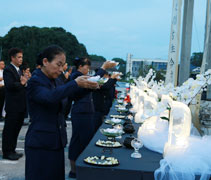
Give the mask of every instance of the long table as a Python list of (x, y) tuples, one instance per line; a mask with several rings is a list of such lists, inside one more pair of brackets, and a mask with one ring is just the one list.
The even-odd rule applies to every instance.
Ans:
[[(77, 180), (149, 180), (154, 179), (154, 171), (160, 167), (159, 163), (162, 158), (162, 155), (158, 153), (149, 150), (143, 147), (138, 151), (142, 154), (142, 158), (136, 159), (130, 157), (131, 153), (133, 153), (134, 149), (129, 149), (125, 147), (117, 148), (113, 148), (112, 154), (102, 152), (102, 148), (95, 145), (96, 141), (100, 139), (102, 140), (106, 140), (106, 137), (100, 133), (99, 129), (86, 148), (79, 157), (76, 162)], [(110, 156), (114, 157), (118, 159), (120, 163), (118, 166), (111, 167), (97, 166), (86, 164), (83, 160), (89, 156), (102, 156), (100, 155)], [(134, 124), (136, 132), (132, 135), (137, 136), (138, 125)], [(121, 141), (123, 141), (128, 134), (123, 134)], [(103, 124), (100, 128), (110, 127), (109, 125)]]

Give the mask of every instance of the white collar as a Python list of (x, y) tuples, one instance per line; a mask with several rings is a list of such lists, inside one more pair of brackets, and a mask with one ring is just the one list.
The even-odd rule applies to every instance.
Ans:
[(18, 72), (20, 68), (16, 66), (11, 62), (11, 63), (15, 68), (17, 71)]

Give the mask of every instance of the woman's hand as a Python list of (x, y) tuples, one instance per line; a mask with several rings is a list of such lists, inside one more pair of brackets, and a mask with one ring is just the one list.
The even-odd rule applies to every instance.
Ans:
[(116, 62), (109, 61), (105, 61), (107, 62), (104, 62), (101, 68), (105, 70), (106, 69), (108, 69), (116, 66)]
[(113, 79), (118, 79), (120, 74), (115, 73), (117, 74), (112, 74), (111, 77)]
[(79, 87), (83, 88), (92, 89), (98, 89), (99, 87), (98, 83), (96, 82), (88, 81), (87, 79), (90, 77), (88, 76), (80, 76), (75, 79), (75, 80)]
[(21, 76), (20, 79), (21, 84), (24, 85), (27, 83), (28, 79), (26, 76)]
[(66, 72), (64, 75), (66, 79), (68, 79), (70, 74), (69, 72)]
[(31, 78), (31, 73), (29, 72), (24, 72), (23, 75), (27, 80)]

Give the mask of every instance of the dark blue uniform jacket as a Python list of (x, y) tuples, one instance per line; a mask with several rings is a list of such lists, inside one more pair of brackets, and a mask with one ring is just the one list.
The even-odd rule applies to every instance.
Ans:
[(57, 79), (53, 81), (48, 78), (41, 70), (36, 70), (36, 72), (29, 81), (27, 87), (27, 96), (29, 104), (29, 112), (31, 119), (31, 123), (28, 130), (26, 137), (25, 146), (35, 148), (49, 149), (50, 150), (64, 148), (67, 142), (66, 129), (66, 124), (64, 119), (63, 110), (65, 106), (65, 97), (70, 96), (75, 96), (76, 91), (78, 87), (77, 83), (75, 81), (71, 81), (63, 85), (60, 85), (60, 81)]
[[(95, 112), (93, 102), (92, 94), (92, 90), (81, 88), (79, 87), (75, 90), (77, 91), (77, 95), (75, 96), (73, 100), (74, 100), (74, 104), (72, 108), (72, 113), (93, 113)], [(78, 76), (82, 76), (83, 74), (81, 72), (77, 71), (75, 71), (70, 77), (71, 80), (73, 80), (77, 78)], [(94, 75), (100, 75), (101, 77), (105, 74), (105, 70), (104, 70), (100, 68), (96, 74)]]

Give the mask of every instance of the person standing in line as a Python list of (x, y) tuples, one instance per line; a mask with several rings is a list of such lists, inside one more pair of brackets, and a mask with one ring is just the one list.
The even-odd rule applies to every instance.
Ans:
[(68, 96), (73, 97), (77, 95), (77, 87), (94, 89), (98, 88), (98, 84), (95, 82), (91, 82), (87, 80), (88, 77), (83, 76), (79, 77), (72, 81), (70, 81), (65, 84), (61, 85), (60, 81), (58, 77), (63, 71), (63, 67), (66, 61), (66, 56), (64, 50), (60, 47), (56, 45), (50, 45), (41, 52), (38, 59), (42, 63), (40, 67), (28, 82), (27, 89), (27, 97), (29, 104), (29, 112), (31, 119), (31, 124), (30, 124), (26, 135), (25, 144), (25, 153), (26, 157), (25, 168), (25, 180), (65, 180), (64, 148), (67, 142), (66, 125), (64, 118), (65, 100)]
[(41, 65), (39, 64), (42, 62), (37, 61), (36, 64), (37, 62), (36, 67), (32, 72), (31, 76), (34, 76), (32, 75), (36, 74), (37, 70), (40, 70), (41, 69)]
[(31, 78), (32, 74), (31, 76), (30, 68), (27, 66), (23, 68), (23, 74), (26, 74), (27, 76), (27, 77)]
[(19, 67), (20, 67), (23, 61), (23, 52), (21, 49), (17, 48), (13, 48), (9, 50), (9, 57), (11, 61), (11, 62), (4, 70), (3, 75), (5, 86), (5, 109), (6, 113), (5, 122), (2, 135), (2, 143), (3, 159), (16, 160), (17, 160), (23, 156), (23, 154), (22, 153), (18, 153), (15, 151), (17, 144), (17, 139), (23, 123), (26, 110), (26, 96), (25, 87), (28, 80), (28, 76), (23, 74), (20, 69)]
[(64, 84), (70, 80), (70, 78), (68, 72), (66, 72), (67, 68), (68, 68), (68, 64), (66, 62), (65, 65), (63, 67), (63, 72), (58, 76), (60, 77), (58, 77), (60, 81)]
[[(71, 178), (75, 178), (76, 176), (76, 171), (75, 162), (78, 157), (88, 144), (93, 136), (94, 134), (94, 118), (93, 120), (94, 112), (94, 107), (92, 95), (92, 91), (89, 90), (84, 88), (77, 88), (78, 95), (73, 98), (74, 103), (72, 106), (71, 114), (72, 128), (72, 135), (69, 147), (69, 152), (68, 156), (70, 160), (71, 171), (69, 173), (69, 177)], [(89, 71), (91, 65), (91, 61), (87, 58), (78, 58), (74, 60), (75, 67), (76, 65), (76, 70), (72, 73), (70, 79), (74, 79), (78, 77), (83, 75), (87, 75)], [(106, 61), (102, 66), (97, 72), (95, 75), (99, 75), (99, 76), (103, 77), (104, 74), (106, 69), (114, 67), (116, 64), (109, 61)]]
[(5, 64), (3, 60), (0, 60), (0, 121), (4, 121), (4, 117), (2, 115), (3, 110), (4, 112), (4, 108), (5, 94), (4, 80), (3, 77), (3, 71), (5, 67)]
[[(30, 79), (32, 75), (31, 76), (30, 68), (26, 62), (22, 67), (23, 73), (24, 74)], [(28, 121), (24, 121), (23, 125), (25, 125), (25, 126), (29, 124), (30, 120), (30, 118), (28, 112), (28, 103), (26, 100), (26, 112), (24, 118), (24, 119), (28, 119), (29, 117), (29, 123)]]
[(113, 87), (115, 85), (118, 78), (119, 74), (112, 74), (111, 78), (107, 79), (109, 80), (101, 86), (99, 87), (101, 88), (93, 92), (93, 100), (95, 111), (94, 116), (95, 128), (95, 132), (97, 131), (102, 124), (103, 123), (105, 107), (106, 106), (105, 101), (105, 96)]
[[(71, 122), (71, 117), (69, 117), (71, 111), (72, 105), (72, 100), (69, 96), (68, 99), (68, 100), (65, 112), (65, 118), (68, 122), (69, 119)], [(66, 79), (68, 76), (69, 80), (72, 73), (72, 67), (69, 67), (66, 73), (65, 72)]]
[[(107, 116), (109, 114), (110, 110), (110, 109), (112, 106), (113, 101), (115, 97), (115, 90), (116, 82), (105, 94), (105, 99), (104, 97), (105, 102), (104, 111), (104, 116)], [(111, 78), (111, 76), (109, 73), (108, 78)]]
[[(59, 76), (58, 78), (61, 82), (61, 84), (65, 84), (70, 81), (70, 74), (68, 70), (67, 72), (68, 66), (68, 65), (66, 62), (65, 65), (63, 67), (63, 71)], [(68, 114), (70, 113), (70, 109), (72, 104), (72, 100), (69, 96), (67, 99), (64, 115), (65, 115), (65, 120), (69, 119), (68, 118)]]

